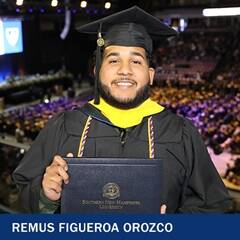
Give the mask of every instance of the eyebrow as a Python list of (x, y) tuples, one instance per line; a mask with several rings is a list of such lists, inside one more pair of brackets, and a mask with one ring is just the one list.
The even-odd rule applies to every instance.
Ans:
[(110, 52), (109, 54), (105, 54), (104, 53), (103, 58), (107, 58), (113, 56), (119, 56), (120, 54), (116, 52)]
[(144, 59), (146, 59), (144, 55), (139, 52), (131, 51), (131, 55), (138, 56), (139, 56)]
[[(120, 56), (120, 53), (116, 52), (111, 52), (109, 54), (105, 54), (104, 53), (103, 58), (107, 59), (105, 58), (108, 58), (112, 56)], [(142, 54), (140, 53), (135, 51), (131, 51), (130, 54), (130, 55), (135, 56), (139, 56), (145, 60), (147, 58)]]

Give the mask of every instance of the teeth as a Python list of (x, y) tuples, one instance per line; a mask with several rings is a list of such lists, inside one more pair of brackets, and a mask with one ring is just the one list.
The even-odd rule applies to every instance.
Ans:
[(132, 86), (134, 84), (127, 82), (118, 82), (117, 85), (120, 86)]

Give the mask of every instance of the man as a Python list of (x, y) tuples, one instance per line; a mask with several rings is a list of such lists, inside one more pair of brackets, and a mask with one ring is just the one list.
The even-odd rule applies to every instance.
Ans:
[[(124, 11), (79, 28), (80, 31), (89, 32), (98, 32), (98, 40), (97, 57), (95, 73), (96, 77), (95, 100), (89, 102), (82, 108), (60, 114), (50, 120), (47, 125), (40, 133), (31, 148), (15, 171), (13, 176), (21, 191), (22, 200), (25, 202), (26, 212), (54, 212), (58, 209), (63, 185), (69, 183), (68, 167), (63, 157), (67, 156), (84, 157), (99, 157), (112, 158), (116, 157), (139, 158), (162, 158), (165, 162), (164, 176), (165, 180), (164, 204), (161, 209), (161, 213), (190, 212), (224, 212), (228, 210), (231, 202), (224, 186), (210, 159), (206, 149), (195, 127), (186, 119), (177, 116), (151, 100), (148, 94), (149, 86), (153, 83), (154, 71), (149, 65), (152, 48), (152, 41), (148, 33), (161, 36), (176, 34), (173, 30), (163, 24), (158, 20), (137, 7), (134, 7)], [(102, 32), (107, 32), (103, 38)]]

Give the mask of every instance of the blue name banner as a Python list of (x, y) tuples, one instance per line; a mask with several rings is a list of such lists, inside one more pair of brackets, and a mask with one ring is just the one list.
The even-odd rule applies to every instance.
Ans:
[(226, 215), (150, 215), (43, 215), (26, 215), (18, 214), (14, 215), (2, 214), (0, 217), (0, 233), (1, 239), (14, 240), (20, 239), (29, 240), (79, 240), (98, 240), (102, 239), (107, 240), (126, 240), (130, 239), (145, 240), (153, 240), (157, 239), (166, 240), (175, 240), (179, 239), (183, 240), (214, 239), (222, 240), (231, 239), (239, 239), (239, 230), (240, 214)]

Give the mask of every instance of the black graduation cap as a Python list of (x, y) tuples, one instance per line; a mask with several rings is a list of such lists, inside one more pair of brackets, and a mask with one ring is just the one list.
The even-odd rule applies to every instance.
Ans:
[(95, 104), (99, 103), (98, 83), (99, 79), (99, 74), (101, 63), (101, 49), (110, 45), (130, 46), (143, 47), (150, 56), (152, 52), (152, 41), (151, 37), (155, 37), (170, 36), (176, 35), (176, 31), (163, 23), (157, 18), (151, 15), (140, 8), (136, 6), (130, 8), (111, 15), (85, 25), (77, 27), (77, 31), (89, 34), (98, 34), (97, 44), (96, 65), (95, 93)]

